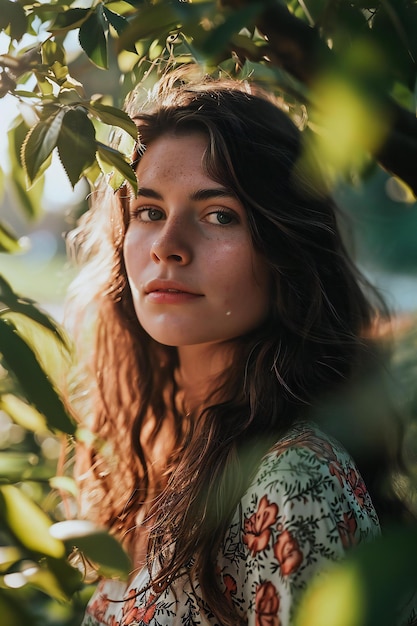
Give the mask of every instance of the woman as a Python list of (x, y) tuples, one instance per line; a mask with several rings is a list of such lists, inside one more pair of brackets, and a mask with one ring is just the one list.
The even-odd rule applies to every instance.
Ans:
[(345, 449), (311, 421), (324, 401), (352, 388), (355, 380), (377, 360), (369, 336), (377, 314), (365, 295), (366, 285), (348, 258), (337, 227), (334, 205), (319, 182), (301, 167), (301, 134), (274, 102), (253, 86), (230, 81), (185, 81), (174, 75), (162, 80), (146, 103), (140, 106), (134, 94), (126, 109), (138, 126), (138, 140), (133, 161), (140, 188), (136, 198), (125, 187), (117, 194), (99, 192), (75, 235), (85, 267), (76, 285), (81, 309), (93, 312), (95, 345), (90, 363), (88, 427), (93, 434), (77, 451), (77, 474), (81, 492), (81, 514), (107, 527), (124, 542), (133, 559), (130, 581), (102, 580), (87, 609), (84, 626), (150, 624), (289, 625), (301, 596), (311, 578), (342, 557), (349, 547), (379, 535), (378, 515), (356, 465)]

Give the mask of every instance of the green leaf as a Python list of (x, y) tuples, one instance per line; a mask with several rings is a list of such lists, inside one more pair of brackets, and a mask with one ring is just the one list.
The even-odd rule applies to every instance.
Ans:
[(21, 251), (22, 249), (17, 238), (4, 223), (0, 222), (0, 253), (5, 252), (12, 253)]
[(77, 183), (84, 170), (91, 166), (95, 159), (96, 155), (96, 142), (94, 126), (88, 117), (85, 109), (81, 107), (77, 107), (67, 111), (63, 120), (57, 144), (59, 156), (70, 181), (73, 186)]
[(61, 476), (54, 476), (50, 478), (49, 483), (52, 488), (57, 490), (66, 492), (71, 495), (75, 498), (77, 497), (78, 493), (77, 487), (74, 479), (68, 476), (64, 476), (60, 475)]
[(47, 29), (51, 32), (60, 31), (66, 31), (75, 29), (81, 26), (87, 19), (91, 13), (91, 9), (77, 8), (73, 8), (65, 11), (60, 11), (57, 15), (52, 25)]
[(31, 220), (37, 219), (42, 214), (43, 210), (42, 199), (45, 181), (42, 174), (49, 166), (51, 162), (51, 155), (45, 161), (34, 184), (28, 189), (25, 179), (24, 171), (19, 164), (18, 168), (14, 172), (13, 178), (10, 182), (11, 187), (21, 208), (24, 212), (26, 217)]
[(11, 39), (20, 40), (27, 30), (28, 24), (28, 19), (22, 6), (17, 2), (12, 2), (8, 0), (0, 0), (0, 28), (5, 29), (9, 25), (9, 32)]
[(128, 27), (120, 36), (118, 42), (118, 49), (130, 50), (137, 40), (159, 36), (178, 26), (180, 21), (176, 11), (170, 3), (162, 3), (155, 5), (147, 6), (139, 11), (137, 16), (130, 22)]
[(5, 187), (4, 183), (5, 181), (4, 171), (0, 166), (0, 203), (2, 202), (4, 197)]
[(32, 453), (24, 453), (4, 451), (0, 451), (0, 482), (18, 482), (26, 480), (37, 479), (47, 480), (51, 478), (51, 474), (53, 474), (53, 470), (44, 465), (39, 464), (39, 457)]
[(29, 402), (41, 413), (45, 416), (49, 427), (70, 434), (75, 434), (75, 425), (67, 413), (57, 392), (38, 362), (34, 353), (19, 335), (16, 328), (11, 321), (0, 317), (0, 352), (3, 356), (7, 366), (11, 370), (18, 381), (24, 394)]
[(41, 45), (42, 62), (44, 65), (51, 66), (55, 62), (59, 62), (62, 66), (66, 66), (65, 52), (64, 48), (56, 41), (48, 39)]
[(51, 154), (57, 144), (66, 110), (60, 107), (55, 113), (51, 115), (44, 121), (38, 122), (28, 133), (22, 147), (22, 158), (23, 166), (30, 182), (33, 183), (42, 171), (42, 167), (47, 159)]
[(66, 543), (68, 550), (75, 546), (89, 559), (100, 566), (100, 572), (107, 576), (113, 576), (117, 575), (127, 577), (131, 569), (131, 562), (128, 556), (118, 541), (112, 536), (103, 530), (95, 527), (89, 522), (82, 520), (73, 520), (56, 523), (51, 527), (50, 532), (52, 536), (58, 538)]
[(126, 18), (110, 10), (105, 6), (103, 6), (103, 12), (105, 16), (108, 21), (113, 27), (119, 35), (125, 30), (129, 23)]
[(94, 64), (103, 69), (108, 69), (107, 48), (107, 42), (101, 17), (96, 13), (92, 13), (80, 28), (79, 35), (79, 42), (84, 51)]
[[(1, 303), (6, 304), (9, 310), (15, 313), (19, 313), (42, 326), (46, 329), (52, 332), (55, 338), (59, 340), (68, 349), (67, 340), (62, 330), (56, 322), (52, 319), (50, 315), (37, 308), (32, 300), (23, 297), (16, 293), (6, 279), (0, 274), (0, 299)], [(0, 310), (0, 316), (3, 311)]]
[(44, 567), (36, 568), (30, 575), (26, 576), (27, 582), (60, 602), (68, 602), (70, 599), (70, 595), (62, 588), (61, 580), (48, 569)]
[(25, 606), (3, 593), (0, 596), (0, 612), (2, 623), (8, 626), (21, 626), (24, 624), (28, 624), (31, 617), (26, 611)]
[[(97, 141), (98, 149), (97, 157), (101, 165), (103, 165), (103, 171), (105, 171), (106, 164), (111, 166), (110, 172), (111, 176), (109, 182), (113, 189), (117, 189), (122, 185), (125, 179), (130, 184), (135, 194), (137, 193), (137, 180), (136, 175), (132, 168), (125, 158), (120, 152), (109, 147)], [(117, 176), (114, 170), (121, 175), (121, 178)]]
[[(27, 187), (25, 173), (22, 165), (20, 156), (22, 151), (22, 146), (28, 131), (27, 125), (22, 121), (9, 130), (8, 137), (10, 168), (13, 172), (13, 176), (9, 178), (9, 183), (18, 201), (20, 206), (23, 210), (27, 219), (32, 220), (36, 219), (41, 215), (43, 205), (42, 200), (44, 185), (44, 181), (41, 176), (28, 191)], [(50, 162), (50, 157), (48, 157), (42, 167), (43, 172)]]
[(1, 516), (17, 539), (29, 550), (57, 558), (65, 556), (65, 547), (63, 543), (50, 535), (49, 530), (51, 522), (46, 514), (27, 496), (19, 489), (12, 485), (4, 485), (0, 487), (0, 510)]
[[(48, 430), (45, 417), (38, 412), (34, 407), (24, 402), (16, 396), (11, 394), (5, 394), (0, 397), (0, 409), (7, 413), (14, 422), (24, 428), (33, 432), (47, 432)], [(1, 451), (0, 453), (0, 467), (1, 465)], [(0, 468), (0, 474), (2, 473)]]
[(391, 626), (397, 622), (398, 612), (414, 594), (417, 586), (417, 571), (415, 567), (415, 556), (417, 548), (417, 532), (415, 528), (400, 528), (396, 530), (386, 531), (383, 537), (355, 549), (344, 562), (334, 567), (327, 576), (318, 577), (316, 581), (312, 583), (303, 599), (296, 616), (295, 626), (370, 626), (376, 624), (380, 626)]
[[(121, 15), (112, 11), (107, 7), (103, 5), (103, 13), (105, 17), (109, 23), (115, 30), (120, 37), (124, 31), (125, 31), (129, 24), (127, 19)], [(128, 49), (129, 52), (132, 52), (137, 55), (137, 51), (133, 43)]]
[[(56, 389), (60, 389), (67, 374), (70, 360), (70, 352), (66, 340), (62, 335), (62, 331), (55, 332), (42, 324), (36, 321), (24, 313), (7, 310), (3, 312), (3, 316), (14, 325), (19, 335), (34, 353), (41, 368), (48, 374), (48, 378)], [(53, 328), (53, 322), (51, 322)]]
[(237, 11), (228, 16), (223, 23), (212, 31), (205, 41), (202, 47), (203, 53), (209, 56), (219, 53), (227, 47), (232, 36), (240, 31), (243, 27), (248, 26), (263, 9), (263, 2), (252, 3)]
[(82, 576), (79, 570), (71, 566), (68, 562), (67, 558), (62, 558), (58, 559), (47, 556), (45, 559), (45, 564), (50, 572), (55, 576), (65, 594), (70, 598), (82, 585)]
[(15, 546), (7, 545), (0, 545), (0, 571), (7, 569), (13, 564), (23, 558), (22, 550)]
[(89, 111), (105, 124), (116, 126), (123, 129), (125, 131), (136, 141), (138, 132), (136, 124), (133, 121), (125, 112), (112, 106), (106, 105), (93, 101), (86, 105)]

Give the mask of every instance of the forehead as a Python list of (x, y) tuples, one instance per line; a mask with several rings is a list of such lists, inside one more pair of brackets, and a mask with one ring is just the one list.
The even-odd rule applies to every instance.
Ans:
[(142, 185), (144, 180), (157, 178), (163, 182), (167, 180), (186, 179), (192, 177), (210, 178), (205, 163), (205, 157), (208, 146), (208, 137), (202, 133), (177, 134), (171, 133), (162, 135), (148, 144), (136, 168), (139, 184)]

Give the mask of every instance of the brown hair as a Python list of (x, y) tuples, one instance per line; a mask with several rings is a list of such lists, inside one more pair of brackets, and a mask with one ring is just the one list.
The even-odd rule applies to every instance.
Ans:
[[(157, 504), (150, 513), (152, 522), (148, 550), (149, 561), (158, 556), (162, 568), (153, 582), (163, 589), (189, 565), (191, 578), (197, 573), (203, 596), (220, 623), (228, 625), (239, 621), (230, 606), (226, 606), (216, 580), (215, 563), (222, 537), (264, 451), (297, 420), (306, 417), (320, 398), (350, 383), (364, 360), (372, 359), (371, 343), (365, 338), (378, 312), (365, 295), (368, 286), (350, 260), (340, 235), (333, 201), (323, 190), (323, 184), (301, 168), (302, 135), (284, 112), (256, 87), (234, 81), (184, 81), (173, 75), (161, 81), (147, 102), (139, 107), (137, 93), (130, 98), (126, 109), (138, 124), (139, 140), (134, 159), (138, 161), (149, 143), (167, 133), (204, 132), (209, 141), (204, 163), (210, 177), (233, 190), (246, 209), (254, 247), (264, 256), (273, 280), (270, 314), (263, 326), (235, 341), (233, 364), (221, 381), (221, 401), (212, 398), (197, 419), (186, 419), (176, 399), (178, 391), (174, 374), (178, 365), (176, 349), (158, 344), (142, 329), (135, 314), (125, 272), (122, 247), (129, 220), (127, 190), (114, 194), (108, 189), (94, 195), (91, 209), (82, 219), (74, 238), (85, 267), (75, 287), (82, 311), (93, 311), (95, 343), (90, 368), (89, 428), (97, 440), (80, 445), (77, 464), (84, 513), (113, 530), (129, 544), (143, 503), (155, 497)], [(173, 449), (160, 484), (150, 481), (150, 466), (140, 436), (143, 426), (152, 419), (151, 445), (169, 414), (175, 426)]]

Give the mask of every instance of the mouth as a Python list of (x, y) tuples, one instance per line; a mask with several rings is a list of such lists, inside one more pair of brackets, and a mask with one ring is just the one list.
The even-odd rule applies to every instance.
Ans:
[[(168, 289), (155, 289), (151, 291), (153, 292), (172, 293), (192, 293), (183, 290), (167, 288)], [(149, 292), (147, 293), (152, 293), (150, 292)]]
[(171, 281), (157, 280), (153, 280), (148, 283), (145, 287), (145, 295), (156, 294), (170, 294), (174, 295), (182, 294), (197, 297), (204, 295), (199, 293), (195, 290), (185, 285)]

